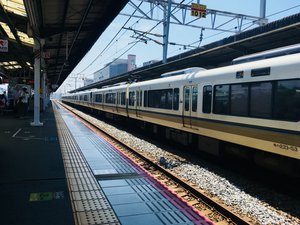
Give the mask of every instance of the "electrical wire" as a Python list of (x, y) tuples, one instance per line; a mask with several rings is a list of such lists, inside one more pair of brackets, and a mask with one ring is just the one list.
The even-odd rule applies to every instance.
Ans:
[(300, 5), (295, 5), (297, 6), (294, 6), (290, 8), (277, 12), (269, 15), (266, 17), (271, 17), (275, 15), (277, 15), (284, 12), (294, 9), (300, 7)]
[[(267, 18), (270, 18), (271, 17), (287, 11), (300, 7), (300, 5), (296, 5), (296, 6), (291, 7), (287, 9), (282, 10), (278, 12), (268, 15)], [(208, 39), (222, 34), (226, 32), (225, 31), (221, 31), (221, 32), (211, 35), (205, 38), (202, 39)], [(243, 24), (243, 26), (249, 25), (249, 24), (251, 25), (247, 27), (242, 30), (243, 31), (244, 31), (255, 25), (254, 23), (250, 22)], [(194, 45), (198, 43), (200, 43), (199, 39), (198, 41), (193, 42), (188, 45)], [(232, 28), (228, 30), (231, 31), (235, 30), (235, 27)]]
[[(137, 8), (135, 10), (116, 34), (96, 58), (87, 66), (81, 71), (78, 73), (81, 73), (91, 66), (103, 53), (111, 47), (112, 47), (112, 43), (133, 16), (136, 12)], [(141, 37), (145, 37), (147, 35), (163, 22), (165, 22), (163, 18), (155, 25), (150, 29), (148, 31), (142, 32), (141, 33), (137, 38)], [(136, 41), (131, 47), (116, 58), (111, 62), (109, 64), (113, 63), (138, 44), (141, 41)], [(300, 6), (300, 5), (297, 5), (290, 8), (268, 15), (267, 17), (271, 17), (278, 14), (294, 9)], [(220, 32), (201, 39), (206, 39), (206, 40), (211, 38), (222, 34), (226, 31), (222, 31)], [(251, 22), (243, 24), (243, 27), (250, 24), (251, 25), (247, 27), (242, 30), (244, 31), (255, 25)], [(198, 40), (194, 42), (186, 45), (187, 46), (192, 46), (199, 43), (199, 48), (202, 41)], [(183, 0), (182, 0), (176, 7), (172, 9), (172, 13), (185, 1)], [(138, 20), (129, 27), (131, 27), (138, 23), (140, 23), (138, 22), (144, 18), (141, 18)], [(129, 44), (114, 54), (115, 55), (121, 51), (129, 46), (131, 44)], [(116, 41), (120, 39), (126, 32), (126, 31), (116, 40)], [(231, 31), (237, 29), (234, 27), (228, 30), (230, 30)], [(142, 2), (141, 2), (138, 7), (139, 9), (142, 3)], [(173, 43), (173, 45), (178, 45), (180, 44)], [(150, 10), (145, 14), (149, 15), (147, 14), (152, 10)], [(174, 13), (176, 13), (181, 9), (179, 9)], [(190, 2), (186, 4), (189, 4), (193, 1), (190, 1)], [(109, 57), (106, 60), (113, 56), (113, 55)], [(181, 43), (180, 46), (184, 46)], [(158, 6), (157, 4), (156, 7)]]
[[(105, 48), (91, 63), (78, 73), (79, 74), (83, 72), (88, 68), (101, 56), (105, 49), (107, 49), (109, 44), (113, 43), (112, 42), (115, 38), (125, 26), (127, 23), (132, 17), (137, 10), (138, 9), (136, 9), (125, 23), (122, 27), (117, 33), (107, 46)], [(140, 34), (144, 36), (148, 34), (159, 25), (165, 21), (163, 18), (161, 21), (157, 22), (157, 24), (153, 26), (150, 30), (147, 31), (142, 33), (143, 34)], [(137, 45), (140, 42), (138, 41), (132, 45), (128, 50), (124, 52), (112, 61), (111, 63), (115, 62), (115, 61), (121, 57), (127, 52)], [(172, 12), (185, 1), (183, 0), (177, 5), (177, 6), (173, 8)], [(133, 25), (139, 22), (142, 18), (140, 18), (140, 19), (133, 24)], [(141, 2), (138, 7), (140, 7), (142, 3), (143, 2)], [(147, 14), (151, 11), (150, 9)], [(191, 0), (190, 2), (192, 2)], [(157, 7), (156, 5), (155, 7)]]
[[(86, 70), (89, 67), (100, 57), (111, 44), (113, 41), (118, 35), (126, 25), (135, 13), (136, 13), (137, 9), (132, 13), (132, 14), (126, 21), (124, 24), (115, 35), (111, 40), (106, 46), (98, 55), (93, 61), (82, 70), (79, 72), (77, 73), (79, 74)], [(142, 3), (143, 2), (141, 2), (138, 7), (140, 7)]]

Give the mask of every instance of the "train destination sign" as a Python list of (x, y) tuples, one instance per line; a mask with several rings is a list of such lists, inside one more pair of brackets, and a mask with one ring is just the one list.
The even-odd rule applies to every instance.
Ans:
[(205, 5), (194, 3), (192, 3), (191, 8), (191, 15), (194, 16), (198, 17), (202, 18), (201, 17), (205, 18), (206, 16), (206, 10), (207, 6)]

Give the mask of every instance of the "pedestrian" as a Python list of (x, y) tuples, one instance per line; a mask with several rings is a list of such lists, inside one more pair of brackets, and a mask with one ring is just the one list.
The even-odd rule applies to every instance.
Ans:
[(19, 106), (20, 112), (19, 111), (20, 116), (26, 116), (28, 109), (29, 98), (29, 94), (27, 90), (27, 87), (23, 87), (21, 92), (20, 95), (19, 100), (19, 104), (18, 102)]
[(13, 93), (13, 109), (16, 116), (17, 118), (18, 116), (20, 103), (18, 102), (21, 100), (19, 100), (21, 92), (20, 88), (17, 84), (13, 90), (12, 95)]
[(4, 93), (2, 91), (0, 94), (0, 115), (3, 115), (4, 114), (4, 110), (6, 106), (6, 97)]

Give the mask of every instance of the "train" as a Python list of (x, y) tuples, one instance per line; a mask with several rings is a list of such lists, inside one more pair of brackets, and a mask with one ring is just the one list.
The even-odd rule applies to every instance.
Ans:
[(62, 102), (113, 115), (123, 118), (127, 118), (152, 125), (153, 132), (157, 132), (157, 127), (164, 127), (163, 134), (167, 139), (174, 139), (174, 141), (189, 142), (192, 136), (196, 140), (199, 150), (215, 155), (228, 154), (251, 159), (260, 165), (274, 167), (288, 173), (299, 174), (300, 146), (300, 53), (296, 53), (244, 62), (207, 70), (203, 68), (190, 68), (166, 73), (160, 78), (145, 81), (129, 83), (121, 83), (96, 89), (73, 93), (68, 93), (62, 96)]

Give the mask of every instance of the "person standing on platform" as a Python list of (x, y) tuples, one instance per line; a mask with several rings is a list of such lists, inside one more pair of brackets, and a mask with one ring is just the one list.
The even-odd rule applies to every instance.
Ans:
[(20, 116), (26, 116), (28, 109), (29, 98), (29, 94), (26, 87), (23, 87), (19, 98), (20, 103), (19, 101)]
[(13, 90), (13, 108), (15, 116), (18, 117), (19, 111), (20, 111), (19, 106), (20, 106), (19, 101), (20, 96), (21, 92), (20, 88), (17, 84)]
[(4, 93), (2, 91), (0, 94), (0, 115), (3, 115), (4, 114), (4, 110), (6, 106), (6, 97)]

